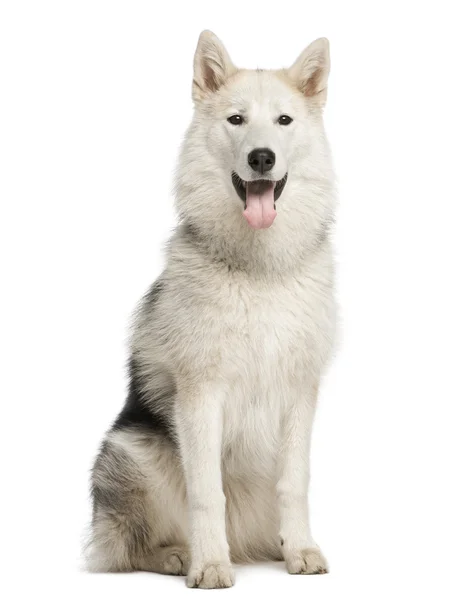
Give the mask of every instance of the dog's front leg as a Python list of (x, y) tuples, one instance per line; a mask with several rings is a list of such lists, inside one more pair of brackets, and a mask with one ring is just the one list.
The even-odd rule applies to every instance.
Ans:
[(176, 418), (177, 432), (184, 469), (186, 482), (189, 514), (191, 564), (187, 580), (188, 587), (211, 588), (222, 588), (231, 587), (234, 582), (234, 576), (230, 561), (225, 522), (225, 498), (222, 486), (221, 461), (223, 392), (214, 386), (207, 385), (202, 389), (179, 390), (176, 406)]
[(282, 446), (280, 454), (279, 477), (277, 485), (277, 498), (279, 507), (280, 525), (280, 541), (288, 572), (294, 574), (311, 574), (327, 572), (327, 564), (319, 548), (310, 534), (308, 498), (310, 440), (317, 395), (317, 386), (312, 394), (311, 389), (306, 392), (298, 394), (293, 400), (293, 404), (285, 415), (282, 432)]

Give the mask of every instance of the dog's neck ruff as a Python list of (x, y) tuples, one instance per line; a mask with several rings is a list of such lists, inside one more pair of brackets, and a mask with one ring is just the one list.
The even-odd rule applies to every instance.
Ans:
[[(314, 255), (320, 251), (328, 239), (330, 227), (333, 222), (331, 218), (324, 221), (317, 234), (309, 236), (308, 243), (300, 245), (288, 244), (288, 240), (276, 240), (272, 228), (264, 232), (248, 231), (252, 234), (241, 240), (235, 238), (221, 239), (208, 230), (201, 229), (195, 224), (186, 219), (179, 226), (174, 239), (176, 249), (181, 242), (184, 246), (188, 246), (200, 256), (215, 266), (234, 272), (239, 271), (260, 279), (280, 279), (303, 269), (304, 264), (310, 262)], [(261, 239), (256, 233), (269, 234)]]

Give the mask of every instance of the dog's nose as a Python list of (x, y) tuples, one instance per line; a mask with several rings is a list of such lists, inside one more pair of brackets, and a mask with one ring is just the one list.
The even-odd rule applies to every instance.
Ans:
[(256, 148), (249, 153), (248, 158), (248, 162), (250, 166), (253, 170), (262, 174), (272, 169), (275, 163), (275, 153), (271, 150), (267, 148)]

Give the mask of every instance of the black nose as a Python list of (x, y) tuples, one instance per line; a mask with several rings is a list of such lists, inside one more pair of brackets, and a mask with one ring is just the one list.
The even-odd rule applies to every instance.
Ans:
[(257, 148), (249, 153), (248, 158), (248, 162), (253, 170), (262, 174), (272, 169), (275, 163), (275, 153), (271, 150), (267, 148)]

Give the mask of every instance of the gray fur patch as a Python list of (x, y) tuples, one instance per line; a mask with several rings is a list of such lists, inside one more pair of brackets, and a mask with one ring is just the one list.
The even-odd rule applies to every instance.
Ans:
[(99, 531), (98, 522), (103, 520), (125, 539), (130, 561), (135, 557), (140, 556), (149, 551), (151, 534), (149, 527), (149, 521), (146, 514), (146, 497), (145, 480), (136, 463), (124, 450), (108, 441), (104, 441), (94, 466), (92, 475), (93, 527)]

